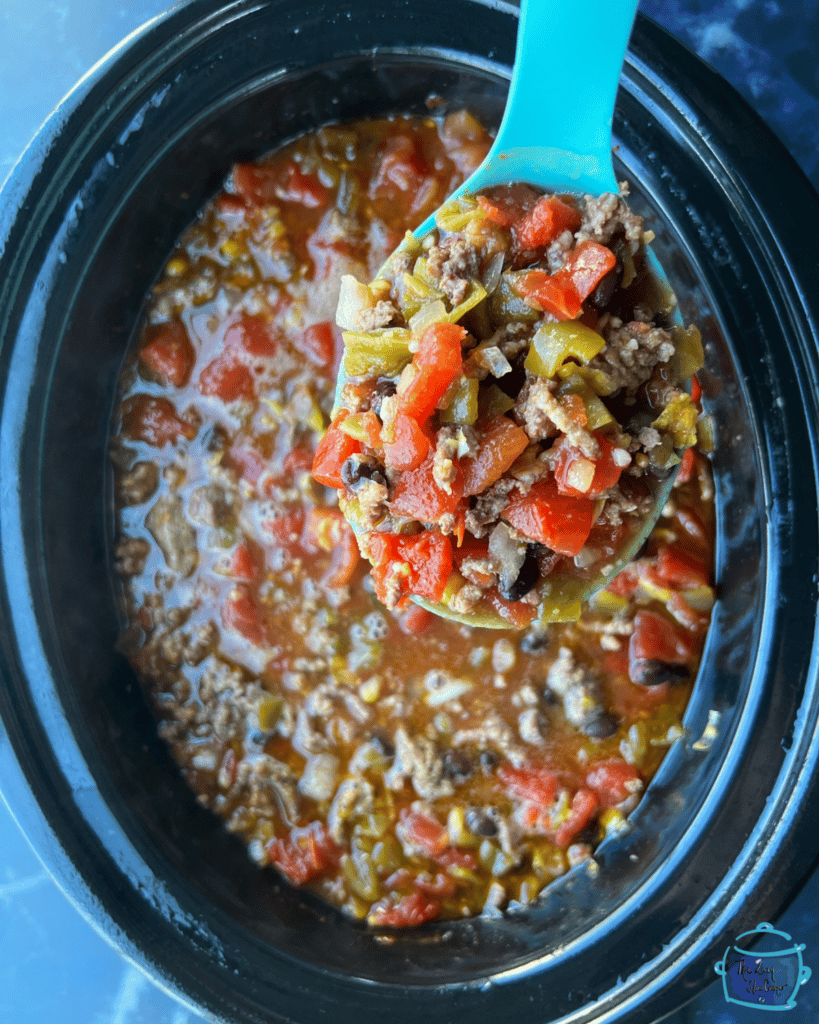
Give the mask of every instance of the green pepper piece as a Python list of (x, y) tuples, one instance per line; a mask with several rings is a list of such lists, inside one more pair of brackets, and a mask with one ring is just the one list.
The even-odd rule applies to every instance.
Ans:
[(479, 381), (475, 378), (468, 378), (461, 374), (453, 383), (451, 390), (452, 395), (447, 407), (440, 411), (439, 417), (442, 422), (454, 424), (473, 424), (478, 418), (478, 401)]
[(541, 325), (533, 336), (525, 362), (525, 368), (536, 375), (548, 378), (554, 378), (559, 368), (570, 356), (587, 364), (601, 351), (605, 344), (603, 337), (595, 331), (576, 320), (566, 320), (558, 323), (546, 323)]
[(344, 358), (344, 371), (350, 376), (376, 375), (385, 376), (395, 376), (412, 360), (412, 354), (409, 347), (411, 332), (402, 328), (390, 328), (379, 331), (365, 332), (344, 331), (343, 338), (345, 347)]
[(479, 411), (482, 420), (492, 419), (509, 411), (515, 406), (515, 400), (508, 395), (497, 386), (493, 384), (480, 390)]
[(573, 364), (567, 363), (558, 370), (558, 377), (562, 378), (563, 382), (558, 388), (557, 395), (572, 394), (577, 394), (583, 401), (586, 413), (588, 427), (592, 430), (597, 430), (614, 422), (614, 418), (604, 404), (591, 388), (583, 376), (576, 372), (577, 367)]

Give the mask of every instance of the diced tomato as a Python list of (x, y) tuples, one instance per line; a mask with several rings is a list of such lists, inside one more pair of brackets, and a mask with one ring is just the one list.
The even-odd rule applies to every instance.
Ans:
[(684, 484), (689, 482), (693, 475), (695, 467), (695, 452), (693, 448), (687, 448), (683, 454), (675, 481), (675, 486)]
[(368, 916), (368, 923), (373, 926), (396, 927), (416, 927), (428, 921), (434, 920), (440, 915), (441, 905), (438, 900), (431, 898), (420, 891), (415, 891), (403, 897), (396, 903), (388, 899), (382, 900), (374, 905)]
[(544, 767), (532, 765), (517, 768), (509, 764), (502, 764), (498, 770), (498, 777), (505, 791), (519, 800), (533, 803), (542, 809), (548, 806), (555, 800), (558, 784), (558, 776), (553, 770)]
[(562, 201), (556, 195), (542, 197), (530, 211), (516, 226), (515, 231), (520, 248), (529, 250), (542, 248), (546, 246), (565, 230), (576, 231), (581, 224), (581, 215), (577, 208)]
[(385, 440), (383, 445), (386, 464), (392, 468), (401, 471), (417, 469), (429, 456), (431, 447), (430, 441), (414, 417), (403, 412), (399, 409), (395, 418), (388, 429), (392, 440)]
[(413, 195), (419, 190), (427, 171), (426, 165), (415, 140), (407, 136), (397, 135), (386, 140), (376, 160), (374, 171), (368, 190), (369, 199), (390, 198), (397, 192)]
[(258, 317), (242, 313), (239, 318), (226, 329), (224, 339), (225, 349), (235, 354), (241, 353), (254, 358), (275, 357), (279, 347), (278, 339), (272, 334), (268, 324)]
[(562, 495), (558, 493), (556, 484), (551, 479), (535, 483), (525, 495), (514, 491), (512, 500), (502, 514), (511, 525), (525, 536), (561, 554), (572, 556), (577, 555), (587, 540), (593, 524), (595, 503), (591, 499)]
[(394, 607), (398, 599), (412, 594), (438, 602), (443, 595), (448, 578), (452, 571), (452, 554), (451, 545), (448, 538), (435, 531), (426, 531), (412, 536), (372, 533), (367, 536), (365, 550), (373, 564), (372, 575), (375, 585), (376, 596), (388, 607)]
[(233, 579), (250, 583), (255, 581), (259, 578), (261, 571), (261, 560), (249, 542), (245, 541), (237, 546), (232, 555), (228, 567), (228, 573)]
[(697, 374), (691, 376), (691, 401), (698, 406), (701, 400), (703, 391), (702, 386)]
[(247, 208), (245, 201), (240, 195), (234, 195), (223, 192), (215, 199), (214, 204), (222, 220), (228, 220), (231, 225), (238, 228), (244, 218)]
[(479, 495), (503, 476), (529, 444), (529, 439), (525, 431), (514, 423), (506, 415), (499, 415), (485, 423), (476, 427), (477, 445), (477, 453), (474, 458), (462, 460), (462, 466), (464, 477), (464, 496)]
[(443, 515), (455, 512), (463, 495), (463, 473), (457, 469), (455, 478), (451, 482), (449, 494), (434, 480), (433, 469), (434, 456), (431, 452), (418, 468), (401, 472), (397, 479), (390, 508), (396, 514), (427, 523), (437, 523)]
[(450, 846), (440, 854), (433, 858), (435, 862), (445, 867), (456, 867), (471, 871), (475, 871), (477, 867), (477, 862), (475, 856), (467, 851), (458, 849), (453, 846)]
[(708, 532), (699, 515), (691, 509), (680, 508), (677, 513), (676, 519), (685, 532), (689, 544), (693, 543), (703, 555), (710, 551), (710, 545)]
[(617, 650), (604, 652), (602, 665), (604, 673), (608, 675), (628, 675), (629, 667), (628, 652), (627, 647), (622, 646)]
[(415, 888), (427, 896), (443, 899), (451, 898), (457, 890), (457, 884), (451, 876), (442, 872), (438, 872), (433, 879), (429, 880), (421, 877), (416, 877), (413, 881)]
[(517, 211), (500, 202), (495, 201), (491, 201), (485, 196), (481, 195), (477, 197), (479, 206), (490, 221), (495, 224), (501, 227), (510, 227), (517, 218)]
[(657, 612), (642, 609), (637, 612), (634, 622), (634, 628), (629, 645), (629, 655), (632, 662), (639, 660), (657, 661), (669, 664), (685, 664), (691, 656), (691, 643), (689, 638), (683, 634), (679, 627)]
[(501, 597), (496, 587), (491, 587), (484, 595), (495, 610), (515, 628), (522, 629), (531, 624), (537, 614), (537, 606), (521, 601), (510, 602)]
[(636, 589), (639, 583), (639, 576), (638, 567), (633, 563), (624, 567), (607, 585), (605, 589), (612, 594), (628, 598), (632, 596)]
[(582, 312), (582, 303), (573, 286), (570, 278), (559, 271), (552, 275), (540, 270), (531, 270), (516, 281), (513, 287), (530, 305), (554, 315), (558, 320), (577, 319)]
[[(560, 494), (578, 497), (594, 497), (614, 486), (618, 481), (624, 467), (614, 461), (613, 454), (616, 446), (599, 433), (594, 435), (597, 441), (600, 453), (596, 459), (589, 459), (563, 435), (553, 444), (552, 451), (557, 454), (553, 464), (555, 479)], [(593, 472), (588, 489), (584, 491), (572, 486), (570, 482), (581, 460), (593, 463)]]
[(358, 545), (352, 528), (339, 510), (314, 508), (308, 514), (304, 538), (312, 545), (332, 554), (332, 560), (324, 581), (329, 587), (338, 588), (348, 585), (361, 561)]
[(237, 586), (231, 591), (222, 609), (222, 620), (225, 627), (235, 631), (254, 645), (261, 646), (267, 642), (267, 631), (261, 611), (249, 589), (244, 586)]
[(707, 629), (710, 617), (707, 613), (697, 611), (690, 606), (682, 594), (673, 592), (666, 603), (667, 608), (678, 622), (693, 634), (698, 635), (704, 634)]
[(586, 240), (577, 245), (572, 251), (563, 267), (558, 273), (569, 278), (580, 300), (585, 300), (594, 290), (600, 282), (616, 266), (616, 258), (613, 252), (605, 246), (590, 240)]
[(274, 543), (283, 546), (293, 547), (301, 545), (304, 528), (304, 512), (300, 509), (295, 511), (283, 514), (275, 519), (267, 520), (262, 523), (262, 527)]
[(448, 538), (436, 532), (427, 531), (419, 535), (402, 539), (400, 547), (402, 558), (408, 562), (411, 570), (409, 578), (410, 588), (408, 592), (435, 602), (439, 601), (443, 595), (449, 577), (452, 571), (452, 561), (451, 544)]
[(344, 489), (344, 484), (340, 475), (343, 464), (350, 456), (361, 452), (361, 444), (340, 430), (339, 425), (348, 414), (347, 410), (341, 410), (317, 448), (312, 467), (312, 476), (321, 484), (337, 489)]
[(256, 484), (267, 467), (265, 460), (259, 452), (252, 448), (239, 445), (229, 450), (228, 457), (229, 463), (236, 471), (240, 478), (252, 485)]
[(580, 832), (592, 821), (600, 806), (598, 799), (595, 793), (588, 789), (581, 789), (574, 795), (568, 818), (557, 828), (554, 839), (556, 845), (561, 848), (567, 847), (575, 836)]
[(329, 321), (324, 321), (306, 328), (294, 341), (295, 347), (309, 358), (315, 364), (322, 367), (330, 367), (334, 365), (337, 348), (337, 330), (334, 324)]
[(425, 856), (433, 859), (441, 855), (450, 845), (448, 830), (433, 818), (418, 811), (408, 808), (404, 808), (400, 811), (397, 832), (401, 840), (407, 842), (410, 847), (421, 850)]
[(412, 604), (399, 616), (398, 623), (402, 632), (409, 635), (416, 635), (424, 632), (432, 625), (435, 620), (436, 616), (431, 612), (417, 604)]
[(295, 202), (310, 208), (314, 208), (324, 205), (329, 193), (315, 174), (303, 172), (295, 161), (289, 161), (283, 166), (274, 164), (265, 166), (250, 164), (235, 164), (233, 171), (233, 187), (240, 197), (246, 202), (252, 205), (268, 204), (277, 200)]
[(231, 352), (225, 351), (204, 368), (199, 378), (199, 389), (203, 395), (217, 397), (228, 403), (244, 398), (251, 399), (256, 395), (252, 372), (244, 363), (239, 362)]
[(621, 803), (633, 794), (642, 791), (642, 779), (639, 770), (620, 759), (613, 759), (596, 765), (586, 776), (586, 784), (597, 796), (603, 809), (613, 807)]
[(240, 198), (245, 202), (253, 205), (269, 203), (275, 200), (276, 196), (277, 175), (274, 169), (253, 164), (238, 163), (233, 166), (232, 177), (233, 187)]
[(319, 208), (326, 204), (329, 198), (329, 191), (321, 182), (317, 174), (303, 171), (297, 162), (289, 162), (281, 175), (280, 183), (276, 191), (277, 198), (286, 201), (298, 203), (308, 208)]
[(658, 552), (657, 563), (657, 574), (664, 581), (676, 588), (684, 588), (708, 585), (709, 581), (709, 574), (707, 566), (697, 557), (677, 545), (669, 544), (661, 547)]
[(184, 326), (179, 320), (173, 320), (167, 323), (151, 328), (147, 332), (149, 340), (140, 350), (140, 359), (160, 381), (178, 387), (183, 386), (187, 381), (195, 360), (194, 350)]
[(582, 312), (582, 304), (602, 279), (616, 264), (616, 256), (607, 248), (592, 241), (585, 241), (576, 246), (561, 269), (550, 275), (544, 271), (534, 270), (522, 276), (515, 285), (515, 290), (531, 304), (552, 314), (560, 320), (578, 318)]
[(304, 827), (292, 829), (286, 838), (275, 838), (266, 846), (269, 859), (288, 879), (293, 885), (303, 885), (329, 869), (336, 867), (340, 861), (341, 851), (329, 835), (323, 823), (316, 821)]
[(413, 372), (404, 374), (399, 381), (397, 393), (401, 410), (416, 419), (420, 425), (427, 420), (462, 368), (461, 340), (467, 335), (465, 329), (457, 324), (443, 323), (433, 323), (422, 334), (411, 365)]
[(282, 462), (282, 470), (284, 474), (293, 474), (311, 469), (314, 456), (314, 451), (305, 445), (297, 445), (287, 453)]
[(172, 403), (166, 398), (138, 394), (126, 400), (123, 406), (123, 432), (134, 440), (142, 440), (149, 444), (159, 447), (169, 442), (174, 442), (183, 437), (191, 439), (196, 435), (196, 428), (189, 422), (180, 417)]

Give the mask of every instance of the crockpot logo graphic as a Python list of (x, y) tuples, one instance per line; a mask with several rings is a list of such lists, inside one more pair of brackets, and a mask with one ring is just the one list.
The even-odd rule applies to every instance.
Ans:
[[(799, 989), (811, 976), (811, 969), (803, 964), (801, 955), (806, 945), (793, 943), (789, 934), (774, 929), (769, 923), (762, 923), (755, 929), (738, 936), (733, 947), (728, 947), (722, 960), (715, 965), (715, 972), (722, 976), (725, 999), (729, 1002), (752, 1006), (761, 1010), (787, 1010), (796, 1007), (795, 997)], [(748, 949), (754, 938), (759, 938), (756, 949)]]

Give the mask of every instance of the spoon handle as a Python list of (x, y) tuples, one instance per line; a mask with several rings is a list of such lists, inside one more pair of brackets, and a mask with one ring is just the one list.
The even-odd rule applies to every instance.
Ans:
[[(453, 195), (512, 181), (522, 181), (553, 191), (616, 192), (618, 187), (611, 158), (611, 133), (616, 92), (638, 0), (521, 0), (515, 64), (503, 119), (494, 144), (483, 163)], [(432, 229), (434, 219), (430, 218), (415, 231), (417, 237)]]

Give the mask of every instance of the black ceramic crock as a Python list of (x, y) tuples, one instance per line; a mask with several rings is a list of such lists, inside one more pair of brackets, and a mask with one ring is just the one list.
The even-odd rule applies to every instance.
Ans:
[(701, 324), (707, 347), (706, 397), (719, 429), (716, 456), (719, 602), (682, 740), (670, 751), (626, 835), (599, 848), (597, 877), (578, 869), (552, 887), (541, 906), (501, 918), (435, 924), (385, 941), (252, 866), (242, 847), (194, 802), (161, 745), (132, 673), (114, 649), (117, 627), (109, 560), (113, 528), (106, 444), (117, 376), (145, 295), (176, 239), (237, 159), (249, 159), (325, 121), (423, 109), (430, 93), (497, 123), (514, 50), (516, 8), (494, 0), (416, 0), (378, 5), (360, 0), (193, 0), (152, 23), (94, 70), (53, 116), (11, 176), (0, 211), (0, 379), (2, 414), (0, 777), (5, 798), (41, 856), (80, 911), (156, 981), (213, 1019), (235, 1022), (446, 1022), (654, 1021), (714, 979), (714, 964), (734, 936), (776, 916), (818, 853), (816, 641), (818, 497), (816, 435), (819, 201), (784, 149), (726, 83), (649, 21), (637, 18), (614, 126), (621, 174), (632, 182), (633, 202), (657, 230), (656, 250), (679, 296), (684, 318)]

